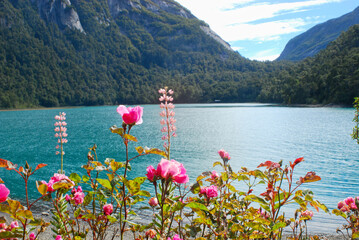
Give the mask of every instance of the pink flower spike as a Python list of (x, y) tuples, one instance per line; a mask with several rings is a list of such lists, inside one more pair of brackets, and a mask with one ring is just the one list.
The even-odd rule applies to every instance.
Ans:
[(55, 118), (55, 120), (60, 120), (60, 116), (56, 115)]
[(172, 95), (174, 93), (172, 89), (170, 89), (169, 91), (168, 89), (168, 94)]

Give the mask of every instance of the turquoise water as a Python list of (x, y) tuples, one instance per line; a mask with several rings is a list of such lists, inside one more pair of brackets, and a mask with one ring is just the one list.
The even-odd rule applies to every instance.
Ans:
[[(359, 145), (349, 137), (353, 127), (354, 110), (350, 108), (308, 108), (284, 107), (255, 104), (191, 104), (189, 105), (176, 105), (177, 132), (178, 137), (173, 139), (172, 158), (183, 163), (190, 177), (190, 182), (194, 182), (197, 176), (204, 171), (212, 169), (213, 162), (220, 160), (216, 151), (222, 148), (229, 152), (232, 158), (230, 161), (233, 169), (238, 170), (243, 166), (253, 169), (261, 163), (268, 160), (275, 161), (283, 160), (285, 165), (299, 157), (304, 157), (306, 161), (297, 166), (297, 178), (304, 175), (309, 171), (315, 171), (323, 180), (303, 186), (311, 189), (317, 198), (331, 209), (336, 207), (337, 202), (349, 196), (359, 196)], [(32, 179), (47, 180), (60, 168), (60, 157), (55, 155), (56, 138), (54, 136), (54, 116), (64, 110), (67, 114), (68, 142), (65, 146), (65, 158), (64, 167), (67, 174), (81, 171), (80, 166), (86, 163), (88, 148), (96, 143), (98, 147), (98, 155), (101, 162), (106, 158), (113, 158), (119, 161), (124, 161), (124, 148), (119, 136), (111, 133), (109, 129), (112, 125), (121, 125), (121, 118), (116, 112), (116, 106), (88, 107), (80, 108), (0, 112), (0, 158), (6, 159), (23, 166), (27, 160), (34, 167), (41, 162), (49, 165), (39, 171)], [(135, 154), (134, 146), (162, 147), (163, 142), (161, 139), (159, 105), (144, 105), (143, 124), (134, 127), (130, 132), (140, 140), (131, 146), (131, 154)], [(12, 172), (0, 168), (0, 176), (11, 191), (11, 198), (22, 198), (24, 186), (21, 178)], [(340, 220), (332, 215), (317, 214), (311, 227), (312, 231), (334, 231), (339, 225)], [(156, 165), (161, 159), (157, 156), (146, 156), (133, 161), (131, 176), (143, 176), (148, 165)], [(34, 198), (38, 195), (33, 181), (33, 190), (30, 194)], [(150, 191), (152, 186), (146, 182), (145, 188)], [(291, 212), (291, 205), (287, 210)]]

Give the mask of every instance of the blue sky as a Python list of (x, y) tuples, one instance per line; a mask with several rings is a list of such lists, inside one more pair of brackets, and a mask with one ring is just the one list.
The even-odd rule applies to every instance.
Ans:
[(263, 61), (276, 59), (280, 54), (289, 40), (294, 37), (304, 32), (317, 24), (324, 22), (330, 19), (339, 17), (354, 10), (359, 4), (359, 0), (252, 0), (175, 0), (189, 10), (198, 18), (209, 24), (212, 29), (244, 57)]

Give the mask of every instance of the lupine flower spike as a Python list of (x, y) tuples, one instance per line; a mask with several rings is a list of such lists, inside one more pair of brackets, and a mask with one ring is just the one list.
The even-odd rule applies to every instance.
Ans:
[(165, 141), (164, 146), (167, 152), (168, 158), (169, 160), (170, 158), (170, 153), (171, 137), (176, 137), (176, 127), (174, 124), (176, 123), (176, 119), (174, 118), (175, 114), (174, 110), (173, 98), (171, 95), (174, 93), (172, 89), (168, 90), (167, 91), (167, 87), (158, 91), (163, 96), (160, 96), (159, 100), (161, 103), (159, 108), (163, 109), (160, 114), (161, 117), (163, 117), (160, 122), (163, 126), (161, 130), (164, 134), (161, 139)]
[(61, 167), (60, 172), (62, 175), (63, 171), (63, 156), (65, 153), (63, 149), (63, 144), (67, 143), (68, 141), (66, 137), (68, 136), (67, 131), (67, 127), (66, 129), (67, 123), (65, 122), (66, 118), (66, 113), (64, 112), (60, 112), (58, 116), (57, 114), (55, 117), (55, 120), (57, 120), (54, 125), (55, 127), (55, 137), (58, 138), (58, 145), (55, 147), (60, 151), (56, 151), (56, 155), (61, 154)]

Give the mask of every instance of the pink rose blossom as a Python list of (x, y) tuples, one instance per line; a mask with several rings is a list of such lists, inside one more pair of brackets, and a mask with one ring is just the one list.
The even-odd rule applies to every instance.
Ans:
[(63, 240), (61, 235), (57, 235), (55, 239), (56, 240)]
[(19, 226), (18, 222), (16, 221), (12, 221), (14, 222), (11, 222), (10, 228), (13, 229), (14, 228), (18, 228)]
[(152, 165), (148, 166), (146, 170), (147, 170), (147, 172), (146, 177), (147, 175), (148, 180), (152, 182), (156, 174), (156, 171)]
[(104, 215), (108, 215), (112, 214), (113, 210), (113, 205), (111, 204), (107, 204), (103, 206)]
[(345, 206), (345, 205), (344, 201), (340, 201), (339, 203), (338, 201), (338, 207), (337, 205), (338, 209), (340, 209)]
[(35, 236), (36, 237), (35, 233), (31, 232), (29, 235), (29, 240), (35, 240)]
[(168, 180), (166, 179), (172, 178), (174, 182), (180, 183), (185, 183), (189, 181), (188, 175), (186, 174), (186, 170), (182, 164), (172, 159), (171, 161), (170, 161), (166, 159), (162, 159), (160, 163), (158, 164), (156, 172), (156, 175), (162, 178)]
[(218, 153), (223, 160), (230, 160), (231, 158), (227, 152), (224, 150), (222, 149), (218, 151)]
[(10, 192), (8, 188), (3, 184), (0, 184), (0, 203), (6, 201)]
[(153, 198), (150, 198), (149, 202), (148, 202), (151, 207), (154, 207), (158, 205), (158, 201), (156, 197), (151, 197)]
[(82, 204), (84, 200), (85, 195), (84, 194), (83, 192), (76, 192), (74, 195), (74, 200), (76, 205)]
[(218, 196), (218, 191), (216, 186), (214, 185), (212, 185), (208, 187), (201, 187), (200, 192), (200, 194), (203, 194), (207, 196), (207, 198), (213, 198)]
[(354, 203), (355, 203), (355, 201), (353, 197), (349, 197), (344, 200), (344, 201), (346, 205), (350, 205)]
[(166, 240), (182, 240), (177, 234), (171, 239), (170, 237)]
[(215, 179), (219, 177), (219, 175), (214, 169), (211, 174), (211, 179), (215, 180)]
[(41, 181), (42, 183), (47, 185), (48, 187), (48, 191), (50, 192), (54, 192), (53, 185), (58, 182), (65, 182), (70, 183), (70, 188), (74, 188), (72, 187), (76, 184), (74, 182), (69, 179), (66, 175), (62, 174), (55, 173), (53, 177), (52, 176), (47, 184), (45, 181)]
[(123, 105), (120, 105), (117, 109), (117, 111), (122, 117), (124, 123), (129, 125), (140, 124), (144, 121), (142, 119), (143, 111), (143, 107), (137, 106), (133, 108), (131, 107), (127, 107)]
[(301, 211), (301, 216), (304, 217), (308, 217), (312, 218), (314, 214), (313, 213), (312, 211), (307, 210), (302, 212)]

